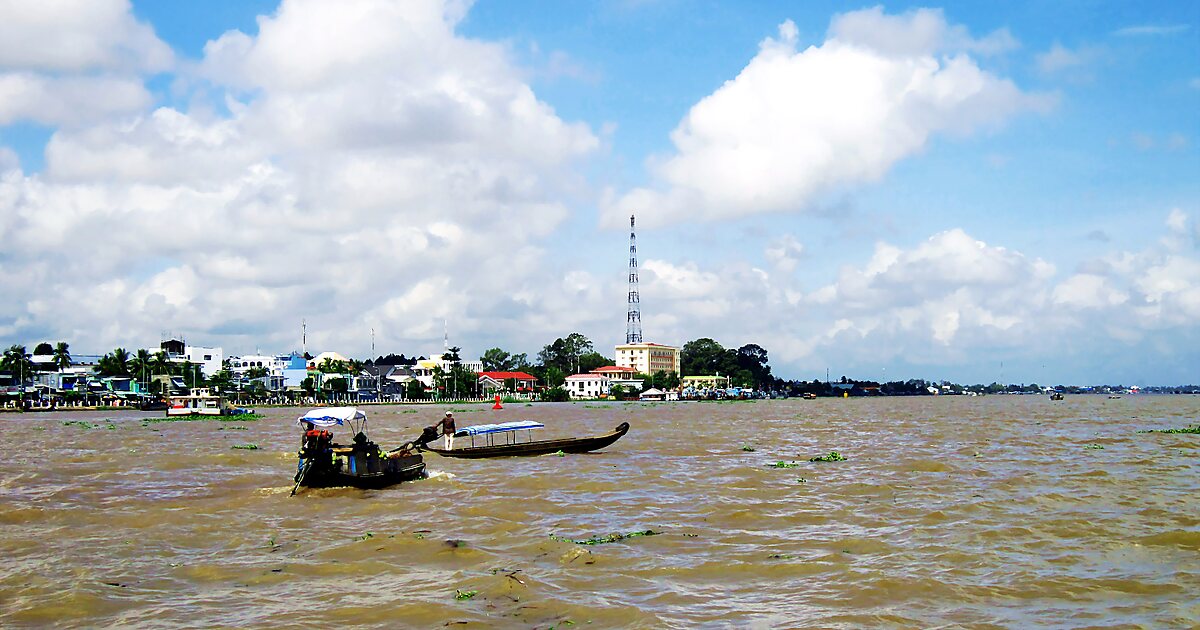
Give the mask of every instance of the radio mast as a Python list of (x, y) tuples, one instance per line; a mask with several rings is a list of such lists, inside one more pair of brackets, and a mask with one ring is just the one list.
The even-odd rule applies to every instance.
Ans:
[(630, 240), (630, 255), (629, 262), (627, 327), (626, 344), (642, 343), (642, 336), (640, 306), (640, 299), (638, 289), (638, 268), (636, 251), (635, 218), (631, 214), (630, 223), (631, 227)]

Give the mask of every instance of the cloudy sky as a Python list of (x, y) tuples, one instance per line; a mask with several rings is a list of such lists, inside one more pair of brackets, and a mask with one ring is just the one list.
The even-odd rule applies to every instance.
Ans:
[(76, 354), (157, 345), (165, 330), (236, 353), (298, 350), (303, 319), (310, 351), (333, 350), (364, 358), (375, 351), (430, 354), (442, 348), (443, 326), (469, 356), (494, 346), (532, 354), (556, 337), (581, 331), (607, 353), (624, 338), (628, 216), (637, 214), (644, 338), (669, 345), (709, 336), (729, 347), (758, 342), (783, 377), (929, 378), (973, 382), (1177, 384), (1200, 382), (1200, 5), (1193, 2), (1013, 2), (926, 6), (900, 3), (847, 10), (845, 3), (633, 0), (555, 3), (503, 0), (304, 0), (171, 3), (118, 0), (0, 0), (0, 312), (0, 344), (68, 340)]

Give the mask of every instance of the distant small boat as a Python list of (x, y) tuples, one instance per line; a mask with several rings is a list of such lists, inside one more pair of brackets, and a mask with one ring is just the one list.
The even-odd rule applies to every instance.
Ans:
[(1123, 397), (1122, 396), (1114, 394), (1108, 396), (1108, 399), (1120, 399)]
[(1060, 392), (1056, 392), (1050, 395), (1050, 400), (1055, 401), (1063, 400), (1064, 399), (1064, 395)]
[[(621, 423), (613, 432), (599, 436), (520, 442), (516, 431), (536, 429), (544, 427), (541, 423), (526, 421), (515, 422), (467, 427), (456, 432), (455, 437), (472, 438), (472, 446), (448, 450), (426, 446), (421, 448), (445, 457), (464, 458), (479, 458), (517, 456), (533, 456), (557, 453), (583, 453), (602, 449), (616, 442), (628, 432), (630, 425), (626, 422)], [(487, 436), (488, 445), (474, 446), (474, 437)], [(496, 435), (505, 435), (506, 443), (494, 444)]]
[(808, 400), (812, 400), (817, 398), (816, 394), (812, 392), (805, 392), (802, 396), (803, 399)]

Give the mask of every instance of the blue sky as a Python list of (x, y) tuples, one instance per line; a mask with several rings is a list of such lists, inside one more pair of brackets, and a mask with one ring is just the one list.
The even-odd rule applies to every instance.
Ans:
[(625, 216), (637, 211), (646, 339), (677, 345), (701, 337), (768, 348), (777, 375), (810, 379), (826, 373), (967, 381), (1197, 383), (1200, 338), (1200, 6), (1195, 3), (1002, 3), (847, 5), (840, 3), (629, 1), (563, 3), (414, 1), (161, 3), (108, 0), (46, 10), (9, 4), (0, 51), (0, 283), (14, 299), (0, 309), (0, 343), (66, 339), (81, 352), (156, 345), (164, 329), (235, 352), (292, 350), (303, 318), (317, 347), (366, 357), (373, 328), (378, 350), (426, 354), (440, 350), (444, 323), (469, 355), (494, 346), (532, 354), (559, 335), (581, 331), (603, 350), (624, 339)]

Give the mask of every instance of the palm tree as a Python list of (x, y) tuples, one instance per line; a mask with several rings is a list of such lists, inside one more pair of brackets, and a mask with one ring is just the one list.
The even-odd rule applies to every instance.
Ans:
[(32, 372), (33, 366), (30, 356), (27, 352), (25, 346), (14, 344), (4, 352), (3, 357), (0, 361), (0, 370), (7, 371), (18, 377), (21, 405), (24, 406), (24, 387), (26, 379)]
[(153, 357), (147, 349), (139, 349), (136, 354), (130, 362), (130, 368), (133, 374), (138, 375), (141, 387), (146, 387), (145, 382), (145, 377), (150, 370)]
[(102, 376), (129, 376), (129, 353), (122, 348), (118, 347), (112, 352), (103, 356), (98, 363), (95, 370)]
[(60, 341), (54, 346), (53, 353), (53, 364), (61, 371), (71, 366), (72, 360), (69, 351), (69, 343)]
[(33, 365), (30, 356), (23, 345), (14, 344), (7, 349), (0, 360), (0, 370), (7, 371), (18, 377), (21, 385), (23, 386), (26, 378), (32, 373)]

